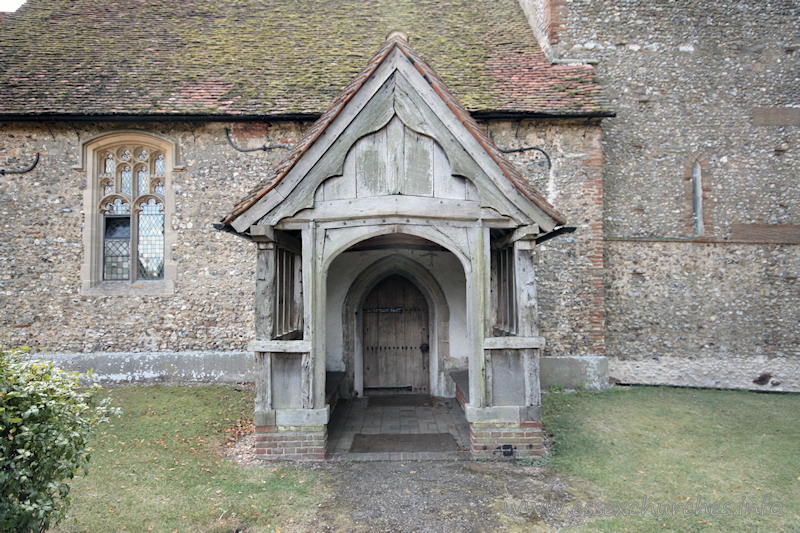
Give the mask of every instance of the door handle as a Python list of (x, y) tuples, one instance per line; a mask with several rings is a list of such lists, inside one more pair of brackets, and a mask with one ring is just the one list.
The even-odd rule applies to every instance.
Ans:
[(422, 352), (423, 353), (428, 353), (429, 351), (429, 346), (427, 343), (423, 343), (419, 348)]

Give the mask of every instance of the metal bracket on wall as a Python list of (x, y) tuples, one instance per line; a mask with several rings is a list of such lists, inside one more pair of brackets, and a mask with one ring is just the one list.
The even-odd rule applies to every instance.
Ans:
[(0, 169), (0, 176), (10, 174), (23, 174), (32, 171), (37, 165), (40, 159), (40, 153), (37, 152), (34, 160), (32, 164), (27, 168), (23, 170), (16, 170), (18, 171), (10, 170)]
[(544, 155), (546, 159), (547, 163), (547, 170), (550, 170), (552, 168), (552, 164), (550, 156), (542, 149), (538, 147), (522, 147), (524, 148), (508, 149), (506, 150), (502, 149), (498, 149), (503, 153), (519, 153), (527, 151), (537, 151)]

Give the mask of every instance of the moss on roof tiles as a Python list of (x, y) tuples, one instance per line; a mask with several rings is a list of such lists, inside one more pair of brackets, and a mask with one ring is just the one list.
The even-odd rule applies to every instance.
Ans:
[(477, 2), (470, 0), (271, 0), (154, 0), (97, 2), (93, 0), (31, 0), (4, 22), (0, 40), (0, 114), (99, 114), (320, 115), (382, 45), (391, 30), (407, 31), (412, 46), (429, 62), (469, 112), (525, 112), (557, 114), (607, 113), (608, 105), (590, 67), (549, 65), (541, 53), (516, 0)]

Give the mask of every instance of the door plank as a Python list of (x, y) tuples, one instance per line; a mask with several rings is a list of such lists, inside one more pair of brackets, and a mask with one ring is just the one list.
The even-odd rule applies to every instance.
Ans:
[(390, 389), (396, 392), (398, 387), (409, 388), (406, 392), (429, 392), (428, 354), (421, 350), (422, 345), (428, 342), (428, 306), (423, 294), (411, 282), (399, 275), (392, 275), (380, 282), (365, 299), (363, 310), (364, 389)]

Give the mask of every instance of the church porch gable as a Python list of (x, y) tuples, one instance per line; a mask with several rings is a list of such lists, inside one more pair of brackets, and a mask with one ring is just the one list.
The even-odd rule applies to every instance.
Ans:
[[(226, 223), (258, 244), (256, 295), (256, 340), (250, 345), (258, 362), (256, 413), (260, 453), (274, 458), (319, 459), (326, 442), (326, 426), (335, 403), (327, 382), (332, 371), (345, 376), (337, 392), (347, 397), (398, 389), (452, 396), (456, 393), (451, 372), (467, 372), (465, 415), (472, 427), (472, 454), (480, 458), (503, 448), (531, 457), (541, 452), (541, 439), (534, 425), (540, 421), (539, 404), (538, 353), (545, 343), (538, 335), (533, 253), (534, 239), (559, 224), (556, 211), (533, 192), (519, 188), (507, 162), (458, 105), (427, 73), (406, 44), (396, 40), (373, 70), (373, 75), (347, 94), (346, 102), (310, 131), (310, 139), (261, 192), (257, 192)], [(414, 256), (413, 246), (429, 246), (448, 260), (443, 263)], [(379, 261), (367, 250), (374, 239), (383, 239), (386, 255)], [(392, 290), (419, 296), (392, 296)], [(373, 311), (396, 314), (365, 317)]]

